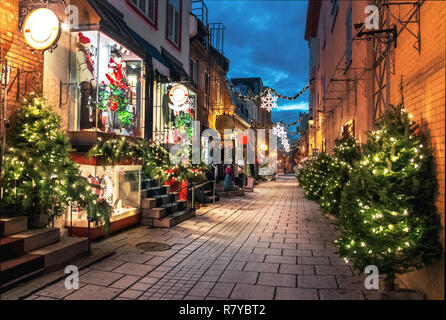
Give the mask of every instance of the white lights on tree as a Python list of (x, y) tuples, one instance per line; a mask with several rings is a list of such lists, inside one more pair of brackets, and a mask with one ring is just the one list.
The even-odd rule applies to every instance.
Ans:
[(45, 50), (53, 46), (60, 36), (61, 29), (59, 20), (52, 10), (45, 8), (40, 8), (31, 12), (26, 18), (23, 25), (23, 32), (25, 40), (31, 49), (40, 50)]
[(261, 108), (268, 110), (270, 113), (271, 111), (271, 110), (278, 107), (277, 103), (278, 97), (273, 94), (272, 93), (270, 88), (265, 96), (261, 97)]

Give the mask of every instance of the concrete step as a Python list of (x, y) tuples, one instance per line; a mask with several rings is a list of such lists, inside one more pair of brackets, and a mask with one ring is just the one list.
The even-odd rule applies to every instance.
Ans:
[(20, 239), (12, 237), (3, 237), (5, 238), (0, 238), (0, 261), (5, 261), (19, 257), (23, 255), (24, 255), (24, 246), (23, 239)]
[(88, 238), (68, 237), (62, 237), (59, 242), (52, 244), (36, 250), (30, 252), (30, 254), (39, 255), (44, 256), (44, 265), (45, 269), (60, 266), (77, 257), (88, 252)]
[(195, 209), (191, 209), (187, 209), (178, 211), (174, 213), (173, 214), (161, 219), (154, 219), (153, 222), (153, 227), (164, 228), (170, 228), (182, 222), (183, 221), (188, 219), (195, 215)]
[(227, 197), (240, 196), (244, 196), (245, 194), (245, 190), (243, 189), (239, 189), (237, 190), (230, 191), (224, 192), (225, 191), (218, 192), (219, 196), (222, 197)]
[(27, 230), (28, 226), (28, 220), (26, 216), (21, 216), (17, 217), (1, 217), (0, 220), (0, 238), (5, 237), (22, 232)]
[(43, 272), (44, 268), (44, 257), (39, 255), (31, 254), (27, 254), (21, 256), (17, 258), (11, 259), (0, 263), (0, 288), (6, 287), (18, 281), (32, 276), (39, 272)]
[(145, 189), (147, 188), (154, 187), (158, 186), (158, 184), (156, 180), (150, 179), (142, 179), (141, 182), (141, 189)]
[(141, 190), (141, 199), (150, 198), (154, 198), (152, 197), (164, 195), (169, 193), (170, 187), (168, 186), (163, 186), (159, 187), (151, 187)]
[(211, 202), (212, 204), (215, 197), (215, 202), (219, 201), (220, 199), (219, 195), (215, 195), (215, 196), (212, 195), (207, 197), (210, 199), (210, 204)]
[(165, 208), (161, 207), (155, 207), (157, 208), (148, 209), (144, 209), (142, 210), (143, 214), (143, 225), (144, 223), (144, 218), (160, 219), (167, 215), (166, 210)]
[(60, 230), (57, 228), (44, 228), (42, 229), (34, 229), (23, 232), (12, 236), (13, 238), (22, 239), (24, 243), (24, 252), (28, 252), (57, 242), (60, 240)]
[(146, 198), (142, 200), (142, 208), (145, 209), (149, 209), (161, 206), (163, 204), (168, 203), (171, 197), (169, 197), (171, 196), (166, 194), (166, 195), (157, 196), (150, 198)]

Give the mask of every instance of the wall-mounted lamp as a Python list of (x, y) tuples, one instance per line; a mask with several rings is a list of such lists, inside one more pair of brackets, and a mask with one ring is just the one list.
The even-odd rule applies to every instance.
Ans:
[(309, 120), (309, 126), (312, 127), (313, 127), (314, 123), (314, 121), (313, 117), (310, 117)]
[(27, 15), (23, 23), (22, 29), (24, 36), (26, 42), (31, 49), (41, 51), (42, 53), (47, 50), (51, 51), (55, 49), (61, 34), (61, 29), (59, 19), (52, 10), (45, 8), (40, 8), (33, 11)]

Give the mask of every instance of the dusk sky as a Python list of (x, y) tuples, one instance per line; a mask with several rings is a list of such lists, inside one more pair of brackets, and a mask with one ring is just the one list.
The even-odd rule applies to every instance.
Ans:
[[(228, 77), (261, 77), (265, 85), (274, 88), (280, 93), (290, 96), (295, 94), (308, 83), (309, 75), (308, 70), (309, 58), (308, 45), (304, 38), (307, 4), (306, 0), (283, 1), (231, 0), (226, 1), (218, 0), (205, 0), (208, 10), (208, 22), (222, 22), (226, 28), (224, 36), (224, 54), (230, 61), (230, 69)], [(298, 119), (299, 110), (308, 110), (308, 93), (294, 101), (278, 100), (280, 111), (273, 111), (272, 116), (273, 121), (281, 120), (287, 123), (293, 122)]]

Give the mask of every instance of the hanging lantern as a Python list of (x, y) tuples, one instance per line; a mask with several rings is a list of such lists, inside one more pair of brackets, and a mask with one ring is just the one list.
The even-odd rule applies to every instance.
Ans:
[(61, 33), (60, 22), (56, 15), (52, 10), (45, 8), (40, 8), (31, 12), (25, 19), (23, 25), (23, 32), (25, 40), (29, 47), (35, 50), (44, 51), (51, 48), (51, 50), (55, 49)]

